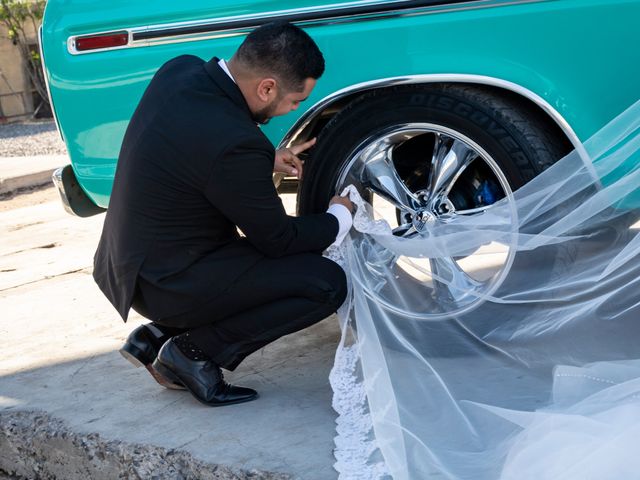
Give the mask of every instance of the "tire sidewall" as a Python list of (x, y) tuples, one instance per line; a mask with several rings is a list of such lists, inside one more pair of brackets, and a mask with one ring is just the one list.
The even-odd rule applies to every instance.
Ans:
[(325, 126), (318, 139), (317, 145), (311, 155), (309, 164), (299, 190), (299, 210), (301, 214), (319, 212), (324, 210), (330, 197), (334, 195), (339, 174), (357, 149), (380, 132), (409, 123), (428, 123), (448, 128), (461, 133), (478, 144), (494, 160), (505, 176), (513, 191), (540, 173), (535, 161), (536, 151), (529, 146), (524, 135), (494, 112), (480, 104), (442, 91), (423, 91), (417, 90), (368, 95), (350, 105)]

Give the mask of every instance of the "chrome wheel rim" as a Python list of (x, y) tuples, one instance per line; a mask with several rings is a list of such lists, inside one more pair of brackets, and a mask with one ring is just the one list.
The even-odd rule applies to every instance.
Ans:
[[(338, 192), (351, 183), (372, 204), (378, 217), (382, 217), (392, 226), (394, 235), (418, 240), (438, 223), (454, 224), (464, 218), (482, 216), (490, 205), (505, 198), (513, 234), (517, 232), (517, 214), (511, 188), (500, 166), (483, 148), (467, 136), (450, 128), (430, 123), (409, 123), (378, 130), (355, 148), (339, 172), (335, 186)], [(403, 277), (403, 287), (416, 292), (403, 292), (409, 295), (419, 295), (424, 304), (418, 311), (407, 311), (395, 285), (389, 285), (389, 278), (366, 283), (377, 287), (365, 289), (366, 295), (387, 308), (401, 315), (430, 320), (454, 317), (477, 308), (505, 281), (515, 256), (515, 234), (510, 241), (490, 246), (483, 252), (484, 246), (460, 257), (436, 258), (411, 258), (387, 254), (367, 241), (355, 242), (355, 253), (371, 275), (388, 276), (391, 267), (395, 278)], [(371, 248), (377, 248), (375, 265), (369, 261)]]

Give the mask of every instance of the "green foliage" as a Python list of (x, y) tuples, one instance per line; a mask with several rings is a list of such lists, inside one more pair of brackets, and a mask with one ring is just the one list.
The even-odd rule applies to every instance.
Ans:
[(23, 23), (28, 19), (42, 20), (44, 9), (46, 2), (45, 0), (0, 0), (0, 20), (6, 23), (7, 19), (13, 22)]
[(36, 36), (43, 17), (46, 0), (0, 0), (0, 24), (4, 24), (8, 33), (8, 37), (19, 50), (24, 61), (27, 66), (27, 72), (33, 85), (43, 102), (48, 103), (48, 96), (42, 71), (40, 53), (32, 48), (26, 29), (31, 26)]
[(24, 27), (27, 22), (33, 22), (34, 25), (38, 25), (41, 23), (46, 2), (45, 0), (0, 0), (0, 22), (4, 23), (7, 28), (10, 39), (20, 39), (20, 35), (24, 33)]

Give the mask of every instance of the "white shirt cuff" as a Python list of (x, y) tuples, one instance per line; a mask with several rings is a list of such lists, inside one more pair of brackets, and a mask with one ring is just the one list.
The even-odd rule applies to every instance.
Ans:
[(351, 228), (353, 221), (351, 213), (348, 208), (341, 204), (335, 203), (331, 204), (326, 212), (336, 217), (339, 223), (339, 231), (337, 235), (335, 240), (332, 245), (339, 245), (343, 240)]

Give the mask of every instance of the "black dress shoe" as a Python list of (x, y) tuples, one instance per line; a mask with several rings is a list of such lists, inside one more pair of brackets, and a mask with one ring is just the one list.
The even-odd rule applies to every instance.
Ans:
[(153, 367), (164, 377), (175, 382), (181, 382), (198, 401), (209, 406), (219, 406), (246, 402), (257, 398), (258, 394), (255, 390), (231, 385), (225, 382), (220, 367), (211, 360), (198, 361), (189, 359), (180, 349), (172, 338), (163, 345), (156, 359), (153, 363)]
[(162, 333), (159, 329), (152, 324), (146, 324), (138, 327), (129, 335), (125, 343), (119, 351), (122, 355), (136, 367), (144, 366), (158, 383), (167, 388), (185, 390), (184, 386), (179, 382), (174, 382), (165, 378), (153, 368), (152, 364), (156, 357), (158, 352), (163, 344), (171, 337)]

